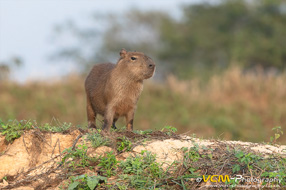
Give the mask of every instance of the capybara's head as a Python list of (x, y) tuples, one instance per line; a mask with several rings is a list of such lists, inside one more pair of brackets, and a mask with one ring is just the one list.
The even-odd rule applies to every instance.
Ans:
[(155, 71), (155, 65), (154, 61), (143, 53), (139, 52), (128, 52), (124, 49), (123, 48), (120, 52), (120, 59), (118, 62), (118, 64), (125, 69), (128, 70), (133, 77), (139, 80), (143, 80), (152, 77)]

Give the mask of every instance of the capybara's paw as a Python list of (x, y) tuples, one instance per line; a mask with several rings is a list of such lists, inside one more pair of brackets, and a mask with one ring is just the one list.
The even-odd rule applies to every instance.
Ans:
[(96, 124), (91, 124), (87, 127), (89, 128), (93, 128), (96, 129), (98, 128), (94, 125)]
[(106, 129), (103, 129), (100, 133), (102, 134), (100, 135), (107, 136), (110, 134), (110, 131)]

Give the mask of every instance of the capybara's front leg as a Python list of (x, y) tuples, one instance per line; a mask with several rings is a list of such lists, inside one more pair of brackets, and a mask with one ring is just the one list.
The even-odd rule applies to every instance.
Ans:
[(113, 123), (114, 111), (112, 107), (108, 106), (105, 113), (104, 118), (103, 130), (106, 132), (109, 132), (112, 124)]
[(133, 124), (134, 114), (135, 110), (132, 110), (128, 112), (126, 116), (126, 122), (127, 130), (129, 131), (133, 131)]

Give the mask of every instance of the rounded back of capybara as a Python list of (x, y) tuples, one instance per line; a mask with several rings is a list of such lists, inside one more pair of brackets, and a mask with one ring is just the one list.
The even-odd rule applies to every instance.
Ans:
[(110, 116), (113, 120), (117, 120), (119, 116), (127, 116), (130, 111), (135, 111), (137, 102), (143, 88), (143, 80), (153, 76), (155, 69), (155, 65), (152, 59), (140, 52), (128, 52), (123, 49), (120, 53), (120, 58), (116, 64), (106, 63), (95, 65), (86, 79), (85, 86), (87, 97), (87, 109), (89, 125), (91, 125), (97, 114), (103, 115), (105, 118)]

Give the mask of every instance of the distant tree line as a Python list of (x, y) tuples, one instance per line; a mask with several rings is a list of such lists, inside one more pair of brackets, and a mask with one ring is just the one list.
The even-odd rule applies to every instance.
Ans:
[(17, 56), (14, 56), (9, 59), (5, 61), (1, 61), (0, 64), (0, 81), (6, 80), (10, 79), (11, 70), (13, 70), (13, 69), (21, 67), (23, 63), (22, 58), (21, 58)]
[(260, 66), (266, 70), (270, 69), (274, 69), (278, 72), (284, 70), (286, 66), (286, 2), (282, 0), (223, 0), (218, 3), (209, 3), (205, 2), (196, 4), (185, 5), (182, 9), (182, 17), (178, 19), (171, 16), (167, 13), (163, 12), (142, 12), (137, 10), (133, 10), (123, 15), (106, 15), (99, 18), (98, 14), (94, 16), (94, 21), (99, 23), (99, 20), (105, 24), (106, 29), (101, 31), (93, 27), (81, 29), (74, 24), (69, 23), (69, 27), (64, 28), (68, 30), (72, 29), (73, 36), (82, 44), (79, 48), (79, 44), (59, 50), (56, 57), (68, 57), (76, 61), (84, 72), (92, 64), (102, 61), (111, 61), (106, 58), (115, 59), (120, 49), (123, 47), (129, 50), (133, 50), (142, 51), (154, 58), (159, 65), (163, 73), (172, 73), (182, 78), (188, 78), (198, 71), (215, 71), (224, 69), (232, 65), (238, 65), (247, 70)]

